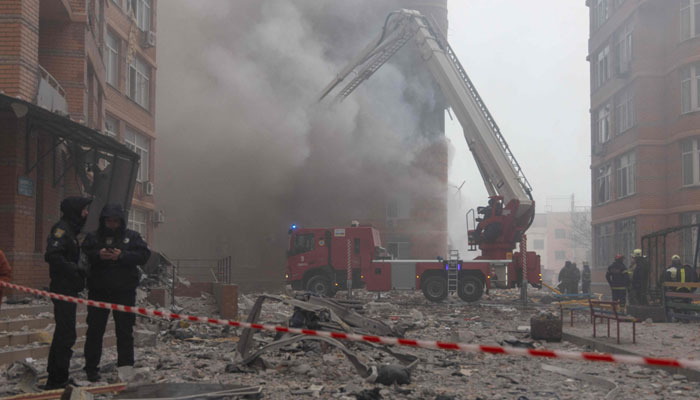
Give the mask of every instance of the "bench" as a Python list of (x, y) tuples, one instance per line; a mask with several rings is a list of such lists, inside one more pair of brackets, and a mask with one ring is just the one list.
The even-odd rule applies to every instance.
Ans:
[(633, 343), (636, 343), (636, 323), (641, 321), (639, 319), (630, 316), (622, 315), (618, 312), (619, 303), (617, 302), (594, 300), (590, 299), (589, 302), (591, 317), (593, 324), (593, 337), (596, 338), (596, 324), (598, 319), (607, 320), (607, 334), (610, 338), (610, 321), (612, 320), (616, 321), (617, 327), (617, 344), (620, 344), (620, 322), (632, 322)]
[(671, 322), (674, 318), (680, 320), (700, 320), (700, 304), (693, 304), (694, 301), (700, 301), (700, 293), (683, 292), (679, 292), (668, 290), (674, 288), (700, 288), (700, 282), (687, 283), (673, 282), (665, 282), (663, 286), (664, 290), (663, 299), (663, 303), (666, 314), (666, 321)]
[(590, 294), (569, 295), (572, 296), (577, 296), (569, 300), (559, 300), (558, 304), (560, 312), (560, 318), (563, 325), (565, 311), (569, 311), (570, 317), (570, 326), (573, 327), (574, 325), (574, 320), (573, 316), (575, 311), (587, 311), (589, 308), (587, 301), (592, 298), (596, 296), (599, 301), (602, 296), (601, 294), (594, 293)]

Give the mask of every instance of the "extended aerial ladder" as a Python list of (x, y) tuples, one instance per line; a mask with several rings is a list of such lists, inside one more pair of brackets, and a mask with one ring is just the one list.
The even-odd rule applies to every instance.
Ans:
[(350, 95), (359, 85), (370, 77), (410, 40), (414, 39), (422, 57), (460, 123), (468, 146), (473, 156), (490, 197), (488, 207), (479, 207), (479, 214), (483, 216), (474, 230), (469, 231), (470, 244), (479, 246), (483, 253), (476, 259), (504, 259), (511, 253), (531, 224), (535, 214), (535, 203), (531, 194), (532, 189), (494, 119), (447, 41), (435, 24), (417, 11), (403, 9), (391, 13), (387, 18), (381, 33), (353, 60), (337, 76), (322, 92), (319, 101), (327, 97), (345, 80), (350, 79), (338, 92), (334, 99), (341, 101)]

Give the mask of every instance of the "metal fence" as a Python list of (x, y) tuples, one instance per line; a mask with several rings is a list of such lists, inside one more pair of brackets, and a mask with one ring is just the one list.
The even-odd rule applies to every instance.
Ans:
[(232, 256), (227, 256), (217, 261), (217, 277), (218, 281), (223, 283), (230, 284), (232, 283)]

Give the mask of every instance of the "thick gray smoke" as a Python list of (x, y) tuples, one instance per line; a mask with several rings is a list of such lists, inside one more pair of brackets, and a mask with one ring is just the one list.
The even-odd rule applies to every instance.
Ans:
[[(157, 246), (173, 257), (219, 257), (232, 254), (237, 263), (278, 269), (282, 266), (287, 228), (292, 222), (305, 226), (347, 225), (354, 218), (382, 219), (387, 193), (438, 192), (439, 185), (434, 178), (413, 167), (415, 155), (431, 142), (419, 123), (421, 110), (435, 106), (437, 100), (428, 79), (417, 76), (406, 77), (396, 65), (389, 64), (347, 100), (333, 109), (315, 104), (319, 93), (345, 63), (359, 51), (381, 28), (386, 14), (399, 6), (394, 1), (240, 0), (193, 1), (173, 0), (160, 3), (158, 22), (159, 33), (157, 90), (157, 201), (167, 214), (167, 222), (157, 230)], [(406, 48), (399, 57), (406, 59)]]

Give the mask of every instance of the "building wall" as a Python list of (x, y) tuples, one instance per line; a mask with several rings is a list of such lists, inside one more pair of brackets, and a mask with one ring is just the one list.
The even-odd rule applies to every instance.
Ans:
[[(652, 1), (630, 0), (619, 2), (610, 0), (608, 4), (608, 19), (599, 24), (595, 23), (598, 2), (589, 2), (591, 21), (589, 48), (589, 59), (591, 66), (591, 116), (593, 219), (594, 226), (630, 218), (635, 218), (634, 237), (625, 244), (620, 232), (613, 231), (611, 250), (601, 253), (601, 249), (610, 242), (594, 239), (594, 281), (604, 282), (604, 271), (616, 253), (621, 254), (630, 247), (641, 247), (641, 237), (653, 231), (679, 225), (680, 213), (700, 210), (700, 188), (696, 185), (684, 186), (681, 158), (681, 140), (700, 136), (700, 112), (682, 113), (681, 97), (681, 69), (700, 60), (700, 37), (681, 40), (681, 0)], [(614, 164), (622, 154), (632, 152), (636, 155), (635, 170), (636, 192), (630, 196), (621, 198), (613, 191), (610, 201), (598, 205), (596, 176), (598, 167), (610, 162)], [(610, 124), (612, 133), (609, 141), (601, 144), (598, 137), (597, 110), (609, 100), (615, 101), (615, 96), (628, 87), (633, 91), (634, 120), (631, 129), (616, 135), (616, 110), (614, 106)], [(626, 22), (632, 23), (632, 56), (629, 70), (623, 74), (616, 74), (616, 60), (614, 56), (615, 35), (622, 30)], [(596, 87), (598, 52), (607, 43), (612, 43), (610, 64), (612, 77), (600, 87)], [(620, 182), (613, 167), (612, 188)]]
[[(126, 97), (126, 57), (120, 60), (120, 90), (112, 89), (105, 81), (105, 65), (103, 59), (103, 36), (104, 24), (128, 36), (128, 27), (133, 25), (123, 10), (115, 5), (114, 0), (72, 0), (66, 1), (44, 0), (3, 0), (0, 5), (0, 89), (4, 94), (35, 102), (42, 69), (55, 78), (65, 92), (69, 117), (94, 129), (104, 131), (105, 110), (121, 119), (130, 126), (150, 138), (150, 181), (153, 176), (153, 161), (155, 137), (155, 47), (142, 49), (139, 40), (134, 41), (134, 52), (146, 60), (151, 69), (150, 106), (147, 110)], [(37, 287), (48, 286), (48, 267), (43, 259), (46, 238), (52, 225), (60, 218), (60, 201), (67, 196), (81, 194), (75, 174), (68, 173), (59, 182), (55, 182), (54, 158), (50, 155), (37, 162), (41, 155), (51, 153), (54, 144), (51, 136), (39, 131), (26, 135), (26, 119), (11, 113), (0, 113), (0, 228), (0, 247), (6, 254), (14, 270), (14, 282)], [(141, 186), (135, 191), (134, 206), (147, 210), (155, 210), (154, 197), (145, 195)], [(32, 197), (18, 194), (19, 178), (32, 180), (34, 192)], [(152, 27), (155, 31), (156, 0), (153, 0)], [(153, 225), (149, 220), (147, 238), (153, 240)], [(126, 38), (123, 44), (125, 54), (128, 47)]]

